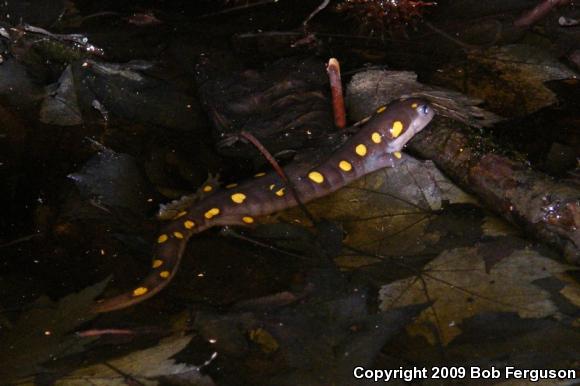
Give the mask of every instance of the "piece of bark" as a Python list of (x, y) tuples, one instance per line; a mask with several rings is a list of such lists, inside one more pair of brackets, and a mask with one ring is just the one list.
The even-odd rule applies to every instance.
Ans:
[(512, 160), (506, 156), (496, 153), (492, 145), (477, 135), (469, 133), (464, 125), (443, 117), (437, 117), (427, 130), (426, 130), (410, 143), (410, 148), (416, 153), (435, 162), (442, 171), (453, 179), (463, 188), (476, 194), (486, 206), (511, 222), (521, 227), (532, 234), (537, 238), (550, 244), (561, 250), (568, 261), (580, 265), (580, 190), (573, 185), (558, 181), (542, 173), (536, 172), (522, 162)]

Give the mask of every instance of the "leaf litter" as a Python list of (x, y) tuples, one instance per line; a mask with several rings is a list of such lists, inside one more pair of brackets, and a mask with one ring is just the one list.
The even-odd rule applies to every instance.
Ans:
[[(536, 282), (551, 278), (563, 287), (557, 293), (571, 304), (578, 305), (578, 284), (565, 272), (576, 270), (571, 266), (557, 262), (533, 248), (531, 243), (518, 237), (519, 232), (510, 225), (483, 211), (480, 216), (468, 218), (462, 234), (453, 234), (458, 230), (442, 216), (452, 204), (465, 204), (478, 208), (473, 198), (456, 187), (429, 163), (410, 160), (395, 171), (383, 170), (370, 175), (325, 199), (314, 202), (309, 208), (314, 215), (341, 222), (347, 235), (344, 241), (346, 253), (334, 259), (342, 269), (364, 268), (375, 277), (383, 278), (379, 295), (380, 309), (386, 311), (409, 305), (430, 304), (406, 330), (412, 336), (423, 336), (429, 343), (447, 345), (462, 333), (461, 323), (481, 313), (500, 312), (515, 312), (520, 318), (565, 318), (554, 299), (555, 294), (543, 288)], [(298, 211), (288, 213), (286, 218), (303, 221)], [(421, 255), (430, 255), (433, 259), (421, 268)], [(392, 277), (392, 270), (404, 271), (402, 277)]]
[(201, 375), (197, 366), (179, 363), (170, 358), (180, 352), (191, 342), (192, 335), (183, 336), (175, 335), (161, 340), (156, 346), (141, 350), (135, 351), (127, 355), (77, 370), (58, 380), (55, 385), (59, 386), (96, 385), (114, 385), (124, 386), (130, 380), (141, 385), (151, 386), (160, 385), (159, 377), (180, 376), (187, 378), (187, 385), (208, 386), (214, 385), (209, 377)]
[[(460, 325), (462, 321), (481, 313), (494, 312), (515, 312), (522, 318), (542, 318), (550, 316), (558, 316), (559, 312), (551, 293), (533, 282), (542, 279), (564, 277), (565, 272), (575, 268), (550, 259), (533, 250), (520, 250), (514, 252), (487, 271), (485, 261), (478, 252), (478, 248), (459, 248), (444, 252), (424, 267), (423, 272), (428, 273), (419, 278), (413, 277), (396, 281), (382, 287), (379, 295), (381, 309), (387, 310), (405, 305), (415, 304), (432, 303), (408, 329), (412, 335), (421, 334), (433, 345), (439, 341), (446, 346), (461, 333)], [(438, 336), (434, 335), (432, 326), (437, 326)], [(562, 290), (560, 294), (566, 296), (569, 290)]]
[[(10, 382), (21, 385), (36, 385), (34, 377), (40, 374), (47, 374), (48, 368), (43, 365), (87, 351), (97, 338), (77, 335), (72, 332), (98, 315), (89, 311), (95, 300), (102, 292), (109, 280), (105, 280), (78, 293), (66, 296), (58, 302), (54, 302), (44, 296), (29, 306), (28, 310), (23, 313), (10, 329), (0, 336), (2, 343), (0, 347), (0, 378), (3, 382)], [(126, 355), (82, 368), (58, 379), (60, 373), (54, 372), (54, 384), (62, 386), (90, 385), (126, 385), (129, 380), (148, 386), (158, 385), (161, 377), (181, 377), (183, 384), (202, 386), (214, 385), (210, 378), (200, 374), (199, 367), (177, 362), (170, 358), (181, 351), (190, 343), (192, 335), (184, 336), (177, 334), (162, 340), (153, 347), (132, 352)]]
[(91, 313), (90, 309), (96, 297), (100, 295), (109, 280), (106, 280), (85, 289), (80, 292), (66, 296), (58, 302), (54, 302), (45, 296), (40, 297), (22, 313), (12, 327), (0, 334), (0, 364), (0, 379), (9, 381), (32, 375), (40, 371), (43, 363), (85, 351), (87, 344), (93, 342), (95, 338), (79, 338), (71, 332), (84, 323), (93, 319), (96, 315)]
[[(500, 231), (486, 232), (483, 225), (491, 223), (492, 216), (483, 213), (464, 215), (458, 227), (457, 217), (449, 216), (451, 206), (464, 205), (480, 210), (472, 197), (458, 189), (429, 163), (409, 159), (401, 168), (376, 172), (330, 196), (310, 204), (308, 208), (316, 217), (334, 223), (340, 223), (346, 235), (343, 241), (334, 240), (345, 248), (335, 248), (334, 262), (342, 269), (351, 272), (356, 280), (380, 284), (379, 309), (384, 316), (367, 319), (368, 309), (360, 310), (358, 320), (350, 319), (343, 326), (327, 330), (336, 321), (326, 318), (326, 329), (321, 326), (311, 335), (307, 333), (312, 327), (308, 313), (317, 321), (320, 317), (314, 310), (320, 307), (320, 302), (304, 303), (303, 307), (315, 307), (307, 312), (297, 312), (297, 304), (289, 303), (271, 320), (258, 317), (247, 325), (241, 336), (231, 336), (233, 326), (247, 318), (247, 314), (228, 313), (228, 322), (218, 329), (223, 340), (248, 341), (254, 344), (264, 356), (296, 358), (285, 364), (297, 370), (288, 382), (303, 378), (313, 364), (331, 380), (338, 382), (346, 376), (336, 366), (336, 359), (324, 353), (343, 340), (344, 329), (348, 325), (392, 323), (387, 314), (407, 305), (426, 306), (413, 322), (405, 321), (409, 336), (423, 336), (429, 343), (448, 345), (462, 333), (461, 325), (483, 314), (516, 312), (520, 318), (563, 318), (552, 293), (538, 285), (536, 281), (551, 278), (562, 284), (559, 294), (570, 303), (578, 302), (578, 286), (564, 273), (572, 268), (549, 259), (532, 249), (513, 247), (508, 254), (493, 250), (485, 253), (481, 236), (491, 240), (521, 240), (512, 245), (527, 245), (503, 224)], [(200, 378), (198, 368), (189, 365), (177, 364), (169, 358), (186, 346), (184, 338), (173, 337), (152, 348), (135, 352), (101, 365), (93, 365), (76, 371), (59, 380), (57, 384), (67, 385), (84, 384), (125, 384), (128, 379), (154, 386), (160, 377), (176, 374), (186, 376), (190, 382), (212, 382), (207, 378)], [(355, 347), (369, 364), (396, 329), (394, 325), (380, 338), (380, 344), (369, 345), (369, 341), (376, 341), (377, 335), (372, 334), (349, 337), (349, 346)], [(212, 325), (225, 323), (222, 315), (206, 314), (206, 320), (199, 319), (197, 327), (202, 332)], [(289, 222), (307, 224), (307, 220), (297, 208), (277, 216)], [(306, 344), (311, 346), (310, 356), (327, 359), (322, 361), (304, 360), (302, 351)], [(307, 238), (302, 238), (298, 250), (308, 251), (312, 244)], [(39, 355), (35, 363), (40, 364), (53, 358), (49, 354)], [(262, 382), (281, 381), (276, 375), (269, 374)], [(329, 299), (333, 307), (340, 307), (339, 298)], [(282, 240), (283, 247), (292, 249), (292, 242)], [(31, 371), (15, 372), (20, 377), (30, 375)], [(82, 301), (90, 305), (96, 293)], [(261, 365), (268, 366), (270, 360), (260, 360)], [(68, 354), (87, 349), (83, 346)], [(208, 340), (215, 335), (203, 333)], [(398, 268), (397, 276), (391, 275)]]

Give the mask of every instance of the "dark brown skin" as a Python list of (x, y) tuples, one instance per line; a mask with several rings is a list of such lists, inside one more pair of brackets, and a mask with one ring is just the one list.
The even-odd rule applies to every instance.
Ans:
[[(296, 199), (285, 186), (280, 177), (274, 173), (262, 174), (235, 186), (227, 186), (178, 214), (161, 229), (155, 243), (152, 271), (141, 284), (131, 291), (99, 302), (94, 308), (94, 312), (107, 312), (128, 307), (151, 297), (165, 287), (175, 275), (188, 240), (193, 235), (214, 226), (235, 225), (248, 225), (253, 223), (256, 217), (273, 213), (297, 205)], [(305, 203), (333, 192), (369, 173), (385, 167), (393, 167), (400, 156), (399, 152), (410, 139), (430, 122), (434, 115), (434, 111), (428, 103), (421, 99), (412, 98), (404, 100), (396, 101), (385, 107), (381, 107), (338, 151), (314, 168), (291, 164), (285, 171), (301, 202)]]

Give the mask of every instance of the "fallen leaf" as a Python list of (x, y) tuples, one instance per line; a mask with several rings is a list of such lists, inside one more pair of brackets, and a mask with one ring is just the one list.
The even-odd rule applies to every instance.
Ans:
[[(143, 217), (147, 207), (145, 204), (147, 200), (144, 176), (135, 158), (127, 154), (117, 153), (105, 147), (101, 147), (101, 151), (87, 161), (79, 171), (69, 174), (68, 177), (74, 181), (82, 196), (86, 200), (92, 200), (96, 206), (102, 208), (99, 213), (105, 213), (110, 210), (122, 210)], [(88, 215), (69, 203), (69, 211), (68, 216), (74, 219), (88, 217)]]
[(79, 108), (73, 74), (69, 64), (63, 72), (57, 83), (48, 87), (54, 88), (53, 92), (49, 92), (43, 101), (40, 110), (40, 121), (49, 125), (72, 126), (83, 124), (83, 118)]
[(55, 360), (85, 350), (85, 345), (93, 341), (93, 338), (80, 338), (69, 333), (82, 324), (94, 318), (97, 315), (90, 311), (96, 297), (100, 295), (107, 283), (108, 279), (82, 290), (78, 293), (69, 295), (55, 303), (45, 296), (41, 297), (24, 312), (14, 324), (12, 328), (0, 336), (1, 343), (0, 348), (0, 377), (3, 381), (18, 379), (38, 372), (42, 363)]
[(106, 363), (89, 366), (78, 370), (57, 381), (54, 385), (61, 386), (101, 385), (114, 386), (126, 386), (129, 380), (133, 382), (137, 381), (140, 385), (153, 386), (160, 384), (157, 378), (171, 376), (185, 377), (190, 385), (214, 385), (209, 378), (200, 374), (198, 367), (186, 364), (179, 364), (170, 358), (184, 349), (191, 342), (192, 336), (179, 336), (175, 335), (162, 340), (159, 344), (153, 347), (131, 353), (125, 356), (105, 362)]
[[(303, 386), (328, 385), (344, 386), (352, 384), (352, 369), (356, 366), (371, 366), (385, 343), (402, 332), (404, 328), (425, 306), (412, 306), (384, 312), (376, 312), (368, 306), (369, 291), (362, 288), (350, 288), (343, 275), (335, 269), (314, 270), (308, 279), (309, 284), (302, 295), (300, 301), (281, 306), (264, 307), (264, 301), (255, 301), (253, 311), (250, 304), (238, 313), (198, 312), (194, 327), (204, 339), (214, 340), (213, 346), (219, 351), (223, 361), (236, 368), (236, 378), (231, 384), (271, 385), (282, 386), (298, 385)], [(250, 339), (254, 344), (248, 345)]]
[[(406, 161), (395, 169), (387, 168), (368, 175), (333, 194), (309, 204), (308, 208), (315, 217), (335, 221), (341, 224), (346, 234), (345, 245), (369, 253), (365, 256), (360, 254), (346, 254), (335, 259), (341, 268), (351, 268), (368, 265), (382, 260), (368, 255), (409, 255), (421, 253), (438, 241), (440, 235), (435, 231), (431, 232), (426, 229), (430, 221), (446, 203), (474, 203), (473, 198), (463, 192), (449, 180), (430, 162), (423, 162), (406, 156)], [(309, 223), (299, 208), (284, 213), (280, 217), (292, 222)]]
[(577, 75), (549, 51), (542, 48), (524, 44), (511, 44), (513, 45), (495, 46), (469, 56), (468, 63), (462, 63), (457, 67), (450, 66), (437, 73), (436, 82), (469, 90), (470, 95), (485, 100), (490, 109), (505, 116), (524, 116), (557, 102), (557, 96), (546, 86), (546, 82), (552, 80), (573, 78)]
[[(445, 346), (461, 333), (460, 325), (463, 320), (484, 312), (515, 312), (522, 318), (541, 318), (557, 314), (558, 310), (549, 292), (534, 283), (538, 279), (555, 278), (574, 268), (547, 258), (532, 250), (518, 250), (494, 265), (486, 273), (486, 263), (476, 248), (457, 248), (443, 253), (424, 267), (424, 274), (419, 277), (412, 277), (396, 281), (382, 287), (380, 291), (381, 310), (387, 310), (402, 306), (414, 304), (431, 303), (431, 307), (427, 308), (408, 329), (410, 335), (423, 335), (432, 345), (439, 341)], [(565, 286), (561, 291), (568, 291)]]

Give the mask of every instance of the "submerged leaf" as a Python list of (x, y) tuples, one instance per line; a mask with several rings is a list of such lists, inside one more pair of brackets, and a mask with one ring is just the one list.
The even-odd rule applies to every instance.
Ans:
[(213, 339), (214, 345), (224, 360), (232, 366), (238, 366), (235, 378), (230, 384), (270, 385), (283, 386), (352, 385), (352, 369), (356, 366), (371, 366), (386, 342), (398, 335), (401, 331), (424, 307), (414, 306), (376, 313), (368, 305), (368, 290), (360, 288), (348, 288), (341, 274), (333, 269), (312, 271), (307, 288), (300, 301), (282, 306), (266, 307), (263, 301), (248, 304), (238, 313), (220, 313), (198, 312), (194, 326), (205, 339)]
[(0, 364), (0, 379), (5, 381), (24, 377), (37, 372), (42, 363), (55, 360), (84, 350), (86, 345), (94, 339), (81, 339), (69, 333), (83, 323), (92, 319), (97, 315), (90, 311), (95, 298), (100, 295), (108, 280), (105, 280), (78, 293), (66, 296), (56, 303), (44, 296), (31, 305), (29, 310), (23, 313), (15, 323), (13, 328), (0, 336)]
[[(142, 172), (135, 158), (127, 154), (117, 153), (103, 146), (100, 152), (95, 155), (78, 171), (67, 176), (75, 182), (84, 199), (92, 200), (100, 207), (111, 209), (129, 211), (134, 214), (143, 216), (147, 206), (146, 183)], [(69, 215), (74, 218), (84, 215), (77, 210), (72, 210)]]
[(491, 47), (481, 52), (470, 55), (468, 63), (462, 63), (456, 68), (451, 67), (438, 72), (436, 81), (447, 84), (451, 84), (462, 89), (468, 89), (471, 95), (485, 100), (493, 111), (498, 112), (505, 116), (524, 116), (545, 107), (557, 102), (556, 95), (545, 85), (546, 81), (561, 79), (573, 78), (577, 75), (556, 57), (544, 49), (532, 45), (520, 44), (507, 45)]
[(78, 103), (75, 86), (75, 81), (69, 64), (63, 72), (56, 85), (52, 85), (55, 89), (54, 93), (49, 93), (45, 98), (42, 103), (40, 111), (40, 121), (47, 124), (66, 126), (82, 125), (83, 120)]
[(122, 386), (127, 385), (129, 379), (136, 381), (143, 385), (151, 386), (160, 384), (156, 378), (167, 376), (184, 376), (190, 385), (213, 385), (209, 378), (201, 375), (197, 366), (176, 363), (171, 357), (184, 349), (193, 337), (189, 336), (174, 336), (164, 339), (156, 346), (131, 353), (125, 356), (78, 370), (59, 380), (54, 384), (58, 386), (95, 385), (117, 385)]
[[(574, 268), (549, 259), (531, 250), (518, 250), (491, 267), (487, 273), (485, 260), (478, 252), (478, 248), (459, 248), (442, 253), (425, 267), (422, 277), (413, 277), (393, 282), (382, 287), (380, 291), (381, 309), (386, 310), (412, 304), (432, 303), (431, 307), (425, 310), (408, 330), (413, 335), (422, 335), (433, 344), (440, 340), (442, 344), (447, 344), (460, 334), (461, 330), (458, 325), (464, 320), (484, 312), (516, 312), (521, 318), (541, 318), (556, 314), (558, 310), (549, 292), (534, 283), (537, 279), (554, 278)], [(437, 326), (439, 336), (435, 336), (433, 326)]]
[[(364, 250), (367, 255), (409, 255), (423, 252), (430, 249), (439, 240), (440, 231), (427, 229), (430, 221), (439, 210), (450, 203), (473, 203), (474, 199), (462, 191), (438, 171), (431, 162), (423, 162), (406, 156), (404, 161), (395, 169), (387, 168), (368, 175), (333, 194), (309, 204), (308, 208), (316, 218), (336, 221), (341, 224), (346, 235), (344, 242), (347, 247)], [(378, 258), (349, 253), (338, 257), (337, 261), (340, 266), (350, 268), (376, 262)], [(308, 222), (299, 208), (282, 214), (282, 218), (303, 223)]]
[(481, 100), (452, 90), (434, 87), (417, 82), (417, 76), (414, 72), (406, 71), (391, 71), (371, 69), (354, 75), (348, 86), (346, 102), (348, 106), (349, 113), (353, 119), (361, 119), (373, 112), (376, 108), (403, 95), (426, 98), (434, 105), (439, 115), (448, 117), (475, 127), (490, 127), (502, 119), (496, 115), (479, 107)]

